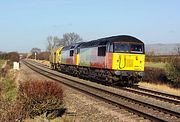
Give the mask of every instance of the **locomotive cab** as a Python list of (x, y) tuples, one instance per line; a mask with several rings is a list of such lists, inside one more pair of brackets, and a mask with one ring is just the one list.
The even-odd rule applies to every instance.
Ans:
[(112, 66), (107, 68), (111, 68), (114, 72), (113, 72), (116, 76), (125, 77), (129, 79), (141, 79), (144, 75), (144, 66), (145, 54), (144, 45), (143, 43), (120, 41), (122, 42), (116, 41), (109, 43), (107, 46), (108, 59), (111, 59), (113, 63), (109, 62), (113, 65)]

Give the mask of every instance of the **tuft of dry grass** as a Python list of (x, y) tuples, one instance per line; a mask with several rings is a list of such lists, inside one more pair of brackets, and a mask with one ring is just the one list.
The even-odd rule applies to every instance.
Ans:
[(163, 84), (156, 84), (144, 82), (140, 82), (138, 85), (149, 88), (157, 90), (165, 91), (163, 92), (174, 94), (180, 96), (180, 89), (176, 89), (172, 88), (167, 85)]
[(155, 62), (145, 62), (145, 67), (157, 68), (166, 69), (166, 65), (169, 63), (157, 62), (159, 63)]

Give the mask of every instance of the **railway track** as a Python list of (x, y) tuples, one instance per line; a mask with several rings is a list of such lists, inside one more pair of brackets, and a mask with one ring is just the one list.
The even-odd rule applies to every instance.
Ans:
[(152, 90), (146, 89), (147, 88), (135, 87), (130, 88), (128, 87), (126, 88), (118, 87), (117, 88), (130, 92), (144, 96), (156, 99), (162, 101), (170, 103), (175, 105), (179, 105), (180, 107), (180, 97), (175, 95), (165, 93)]
[[(162, 92), (148, 89), (147, 88), (143, 88), (138, 86), (135, 86), (131, 88), (129, 87), (126, 88), (122, 87), (114, 87), (116, 88), (124, 90), (138, 94), (140, 94), (144, 96), (150, 97), (161, 100), (162, 101), (172, 103), (176, 105), (180, 105), (180, 96), (175, 95)], [(49, 70), (49, 67), (45, 65), (35, 62), (36, 64), (45, 68), (48, 68)]]
[[(180, 96), (175, 95), (161, 92), (159, 91), (151, 90), (146, 88), (138, 87), (140, 86), (135, 86), (131, 88), (127, 87), (128, 88), (119, 87), (114, 87), (116, 88), (124, 90), (130, 92), (134, 92), (132, 93), (138, 94), (149, 97), (157, 99), (162, 101), (171, 103), (176, 105), (180, 105)], [(48, 68), (49, 70), (49, 67), (45, 65), (35, 62), (36, 64), (45, 68)]]
[[(176, 110), (160, 106), (152, 103), (148, 103), (147, 101), (143, 101), (139, 95), (139, 97), (135, 99), (136, 98), (131, 97), (131, 95), (123, 93), (123, 91), (119, 92), (121, 91), (115, 90), (115, 91), (110, 88), (106, 86), (98, 85), (92, 85), (93, 83), (88, 84), (88, 83), (80, 79), (73, 77), (68, 76), (64, 74), (56, 72), (57, 71), (50, 71), (46, 66), (46, 68), (36, 64), (32, 64), (32, 62), (23, 61), (26, 65), (37, 72), (50, 78), (65, 84), (71, 87), (73, 87), (79, 90), (96, 97), (110, 103), (120, 107), (120, 108), (124, 108), (131, 112), (136, 114), (153, 121), (168, 121), (179, 122), (180, 120), (180, 110), (178, 109)], [(176, 104), (177, 105), (172, 106), (173, 108), (178, 107), (180, 107), (180, 106)]]

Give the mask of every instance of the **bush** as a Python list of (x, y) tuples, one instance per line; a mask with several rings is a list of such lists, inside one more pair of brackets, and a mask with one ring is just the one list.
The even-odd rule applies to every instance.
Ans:
[(30, 118), (34, 118), (36, 116), (43, 115), (41, 114), (46, 114), (46, 116), (51, 113), (57, 113), (57, 115), (54, 116), (62, 116), (58, 114), (61, 113), (66, 109), (64, 109), (63, 100), (63, 92), (61, 87), (57, 82), (45, 81), (31, 81), (29, 82), (21, 83), (19, 87), (19, 98), (22, 103), (23, 107), (24, 105), (24, 112), (25, 110)]
[(37, 57), (38, 60), (47, 60), (48, 62), (50, 53), (48, 52), (42, 52), (38, 54)]
[(164, 83), (166, 83), (166, 85), (169, 81), (166, 76), (166, 74), (165, 70), (164, 70), (160, 68), (152, 68), (146, 67), (145, 70), (145, 78), (144, 76), (143, 81), (157, 84)]
[(7, 54), (7, 57), (10, 61), (15, 62), (19, 62), (19, 54), (16, 52), (11, 52)]
[(1, 121), (8, 122), (21, 121), (27, 118), (34, 118), (34, 117), (42, 115), (49, 119), (54, 119), (55, 117), (62, 116), (62, 115), (65, 111), (66, 110), (63, 103), (63, 92), (61, 87), (57, 82), (47, 81), (28, 81), (30, 82), (26, 82), (20, 83), (19, 87), (18, 96), (17, 100), (14, 103), (7, 107), (6, 108), (4, 112), (0, 114), (1, 116), (0, 122)]
[(173, 58), (169, 65), (167, 65), (168, 78), (170, 79), (172, 83), (171, 83), (173, 86), (174, 87), (178, 88), (176, 87), (180, 88), (180, 59), (178, 57), (174, 57), (176, 58)]
[[(37, 53), (36, 59), (41, 60), (45, 60), (49, 61), (49, 57), (50, 53), (48, 52), (42, 52), (38, 54)], [(33, 54), (31, 55), (27, 58), (34, 59), (35, 59), (35, 55)]]

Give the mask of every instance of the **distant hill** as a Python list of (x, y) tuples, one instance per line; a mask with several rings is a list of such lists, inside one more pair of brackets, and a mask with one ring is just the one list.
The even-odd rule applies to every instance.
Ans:
[(147, 54), (148, 54), (153, 51), (155, 52), (155, 55), (168, 55), (177, 54), (177, 49), (176, 51), (177, 47), (180, 47), (180, 43), (173, 43), (171, 44), (145, 44), (146, 55)]

